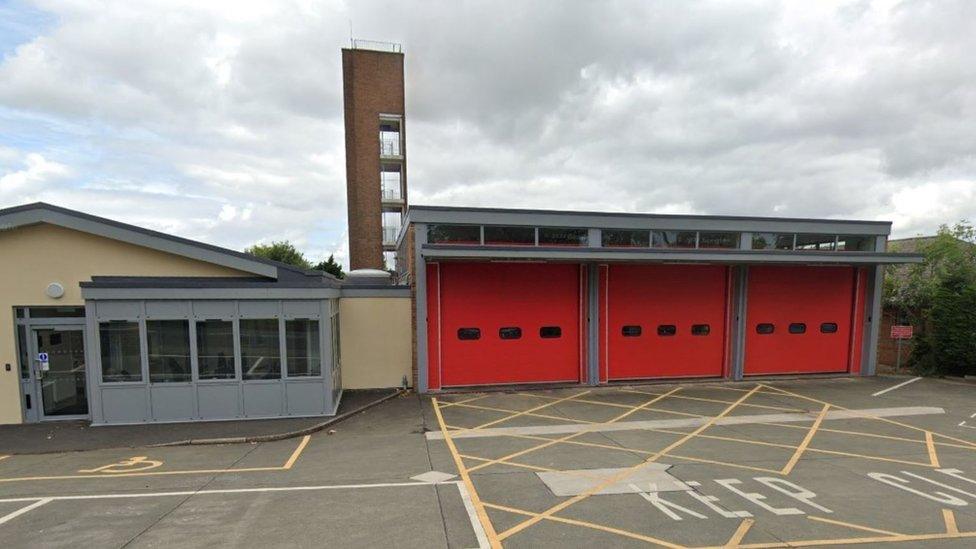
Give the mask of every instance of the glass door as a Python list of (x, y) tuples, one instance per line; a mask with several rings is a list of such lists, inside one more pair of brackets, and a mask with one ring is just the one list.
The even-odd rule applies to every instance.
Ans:
[(35, 376), (36, 392), (41, 404), (39, 408), (41, 419), (75, 418), (88, 416), (88, 403), (86, 387), (86, 363), (84, 333), (82, 326), (55, 326), (33, 329), (32, 348), (32, 360)]

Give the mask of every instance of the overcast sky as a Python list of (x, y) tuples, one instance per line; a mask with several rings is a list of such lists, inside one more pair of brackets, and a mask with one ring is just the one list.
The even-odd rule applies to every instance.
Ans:
[(940, 224), (976, 216), (976, 1), (619, 2), (435, 1), (348, 2), (57, 1), (0, 0), (0, 206), (44, 201), (236, 249), (258, 241), (292, 239), (314, 259), (346, 252), (340, 49), (355, 37), (400, 42), (405, 52), (410, 199), (416, 204), (877, 219), (893, 221), (895, 237), (931, 232)]

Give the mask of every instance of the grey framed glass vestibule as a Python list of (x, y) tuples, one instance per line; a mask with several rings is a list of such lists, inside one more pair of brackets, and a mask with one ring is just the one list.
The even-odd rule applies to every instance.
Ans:
[(334, 414), (339, 392), (332, 365), (326, 362), (334, 357), (333, 335), (326, 322), (338, 311), (338, 299), (312, 300), (89, 300), (89, 332), (94, 347), (90, 354), (98, 359), (89, 376), (92, 383), (93, 423), (134, 423), (308, 416)]

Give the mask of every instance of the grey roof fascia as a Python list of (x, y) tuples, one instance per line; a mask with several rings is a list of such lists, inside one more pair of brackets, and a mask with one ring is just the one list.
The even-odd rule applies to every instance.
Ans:
[(248, 300), (271, 299), (326, 299), (340, 297), (341, 290), (334, 288), (280, 288), (276, 287), (258, 288), (135, 288), (127, 287), (81, 287), (82, 297), (87, 300), (212, 300), (221, 299)]
[(891, 231), (891, 222), (881, 221), (728, 216), (655, 214), (512, 209), (474, 208), (427, 206), (410, 206), (405, 223), (424, 223), (510, 225), (598, 228), (736, 231), (763, 232), (783, 232), (870, 235), (888, 235)]
[(46, 223), (165, 252), (206, 262), (266, 277), (277, 278), (281, 265), (232, 250), (226, 249), (107, 219), (43, 203), (37, 203), (0, 210), (0, 230), (10, 229), (33, 224)]
[(705, 262), (714, 262), (744, 264), (767, 263), (810, 264), (863, 264), (867, 265), (884, 264), (921, 263), (925, 257), (919, 254), (875, 252), (845, 252), (737, 250), (701, 250), (609, 248), (521, 247), (497, 247), (438, 245), (424, 245), (420, 254), (426, 259), (469, 259), (599, 261)]

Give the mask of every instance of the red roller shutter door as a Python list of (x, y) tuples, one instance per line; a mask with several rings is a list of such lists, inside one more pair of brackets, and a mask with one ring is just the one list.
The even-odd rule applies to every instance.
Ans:
[(427, 372), (431, 388), (454, 386), (530, 383), (580, 382), (581, 357), (581, 267), (573, 264), (493, 263), (444, 263), (430, 266), (438, 271), (427, 279), (437, 286), (436, 311), (428, 311), (439, 315), (432, 323), (429, 351), (438, 355), (428, 363), (437, 372)]
[(860, 340), (853, 331), (852, 321), (855, 299), (860, 299), (863, 284), (858, 284), (856, 270), (850, 267), (771, 266), (749, 267), (746, 347), (744, 371), (746, 375), (768, 374), (829, 373), (847, 372), (851, 367), (851, 342)]
[(607, 319), (601, 323), (607, 331), (604, 362), (608, 372), (600, 378), (612, 380), (691, 377), (720, 377), (724, 375), (727, 340), (729, 281), (727, 267), (710, 265), (611, 265), (608, 269), (602, 308)]

